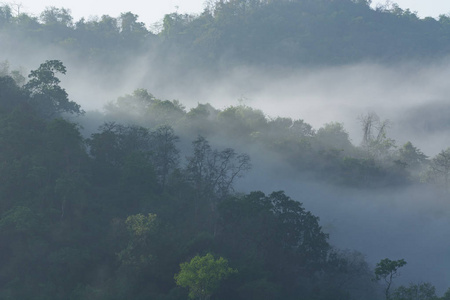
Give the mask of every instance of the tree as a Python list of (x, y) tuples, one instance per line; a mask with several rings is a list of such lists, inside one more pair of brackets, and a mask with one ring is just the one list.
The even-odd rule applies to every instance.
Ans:
[(141, 268), (147, 266), (153, 259), (152, 255), (149, 251), (151, 240), (158, 228), (158, 224), (157, 215), (149, 213), (148, 216), (141, 214), (139, 214), (128, 216), (125, 222), (129, 238), (127, 247), (117, 254), (122, 264), (132, 266), (136, 268)]
[[(108, 190), (114, 190), (122, 196), (113, 198), (117, 200), (116, 206), (111, 206), (117, 208), (120, 203), (122, 213), (127, 212), (132, 213), (149, 197), (149, 193), (156, 187), (156, 181), (152, 153), (152, 139), (150, 131), (143, 127), (130, 125), (126, 126), (114, 123), (106, 123), (100, 127), (100, 132), (92, 134), (90, 139), (86, 140), (89, 147), (90, 155), (94, 158), (93, 163), (96, 166), (93, 168), (96, 185), (101, 186), (108, 187)], [(125, 196), (129, 201), (119, 200)]]
[(448, 149), (442, 151), (432, 159), (428, 176), (432, 180), (436, 182), (443, 181), (443, 185), (448, 189), (450, 177), (450, 148), (446, 148)]
[(151, 147), (151, 134), (145, 127), (131, 125), (126, 126), (112, 122), (103, 124), (99, 129), (101, 132), (92, 134), (90, 139), (87, 141), (89, 146), (90, 154), (99, 162), (116, 167), (122, 167), (126, 157), (132, 153), (144, 153), (149, 156)]
[(0, 76), (0, 111), (10, 112), (11, 111), (20, 104), (25, 103), (27, 98), (23, 91), (17, 84), (13, 78), (9, 76)]
[(215, 259), (212, 254), (209, 253), (203, 256), (198, 255), (191, 259), (191, 261), (180, 264), (180, 272), (174, 276), (177, 285), (189, 288), (189, 297), (192, 299), (196, 299), (204, 300), (209, 299), (214, 292), (218, 289), (222, 280), (237, 272), (237, 270), (233, 269), (228, 266), (228, 261), (222, 257)]
[(239, 138), (248, 139), (248, 135), (257, 132), (264, 130), (267, 124), (266, 118), (264, 114), (261, 110), (254, 109), (245, 105), (241, 104), (237, 106), (231, 106), (219, 113), (217, 119), (222, 128), (233, 134), (233, 138)]
[(242, 176), (242, 173), (250, 169), (250, 157), (246, 154), (237, 154), (234, 149), (228, 148), (221, 151), (213, 150), (206, 139), (200, 136), (193, 142), (194, 150), (194, 155), (188, 158), (187, 172), (191, 180), (198, 192), (204, 196), (221, 198), (227, 195), (232, 190), (232, 186), (236, 178)]
[(72, 27), (73, 25), (73, 19), (71, 15), (70, 14), (70, 10), (64, 8), (48, 7), (41, 13), (40, 18), (43, 23), (48, 26), (53, 26)]
[(175, 143), (180, 139), (176, 136), (172, 127), (167, 125), (159, 126), (152, 134), (153, 142), (153, 162), (161, 185), (163, 190), (165, 189), (168, 177), (171, 171), (177, 167), (179, 162), (179, 151), (176, 146)]
[(348, 132), (346, 132), (342, 123), (332, 122), (333, 123), (328, 123), (318, 130), (315, 136), (316, 140), (320, 147), (325, 149), (330, 148), (346, 151), (350, 151), (353, 147), (350, 141)]
[(11, 7), (8, 5), (4, 5), (0, 6), (0, 26), (2, 27), (7, 25), (11, 23), (13, 18), (12, 13)]
[(321, 278), (322, 284), (318, 285), (324, 287), (325, 293), (345, 291), (351, 294), (344, 299), (373, 299), (373, 297), (379, 290), (379, 286), (374, 283), (371, 279), (373, 277), (372, 270), (367, 262), (366, 262), (364, 254), (356, 251), (332, 249), (329, 253), (323, 276)]
[(387, 285), (385, 289), (385, 296), (387, 300), (389, 300), (390, 296), (389, 291), (394, 279), (398, 276), (398, 269), (406, 265), (406, 261), (403, 259), (393, 261), (387, 258), (380, 261), (376, 266), (375, 271), (375, 280), (379, 281), (379, 280), (383, 279)]
[(250, 169), (250, 157), (246, 154), (237, 154), (234, 149), (228, 148), (221, 151), (212, 149), (209, 143), (205, 138), (200, 136), (193, 142), (194, 150), (193, 156), (187, 158), (188, 162), (186, 169), (188, 180), (194, 188), (196, 194), (194, 206), (195, 212), (195, 219), (197, 219), (198, 213), (201, 207), (200, 202), (205, 201), (209, 207), (210, 225), (210, 229), (215, 236), (216, 231), (216, 220), (215, 216), (216, 212), (217, 204), (228, 196), (233, 189), (233, 184), (236, 179), (242, 176), (244, 172)]
[(450, 300), (450, 288), (444, 293), (443, 297), (440, 298), (440, 300)]
[(145, 37), (148, 33), (147, 29), (145, 28), (145, 24), (137, 21), (138, 17), (139, 16), (131, 13), (132, 12), (128, 12), (126, 13), (122, 13), (119, 18), (121, 33), (129, 37), (129, 36), (134, 35), (137, 37)]
[(400, 161), (405, 162), (409, 168), (415, 169), (421, 167), (427, 160), (427, 156), (419, 149), (412, 145), (412, 143), (408, 141), (408, 142), (403, 145), (399, 150)]
[[(283, 290), (283, 294), (297, 295), (307, 292), (300, 282), (317, 279), (316, 275), (322, 274), (330, 247), (327, 241), (328, 235), (322, 231), (318, 218), (304, 209), (301, 203), (290, 198), (282, 192), (274, 192), (267, 196), (262, 192), (253, 192), (247, 195), (227, 199), (219, 204), (219, 223), (216, 242), (223, 253), (233, 261), (242, 273), (237, 280), (246, 285), (256, 280), (267, 281)], [(246, 299), (255, 299), (260, 292), (253, 294), (256, 290), (252, 288), (246, 292)], [(261, 298), (257, 299), (279, 299), (269, 297)], [(251, 289), (252, 297), (248, 296)], [(290, 299), (288, 296), (280, 299)]]
[(410, 284), (409, 287), (401, 286), (396, 289), (393, 293), (392, 298), (394, 300), (438, 300), (435, 290), (435, 288), (432, 284), (428, 283), (422, 283), (420, 284)]
[(28, 76), (30, 78), (29, 82), (23, 87), (30, 95), (31, 102), (35, 107), (44, 117), (51, 118), (61, 115), (62, 113), (79, 114), (83, 113), (78, 104), (68, 99), (68, 95), (64, 88), (60, 87), (60, 80), (54, 75), (57, 73), (66, 74), (66, 68), (62, 62), (58, 60), (47, 60), (46, 62), (41, 64), (39, 68), (30, 72)]
[(386, 131), (390, 124), (388, 120), (381, 121), (377, 114), (373, 113), (367, 113), (369, 114), (360, 117), (360, 121), (362, 126), (363, 132), (363, 137), (362, 146), (368, 153), (369, 157), (377, 159), (382, 159), (388, 156), (391, 149), (395, 147), (395, 141), (387, 137)]

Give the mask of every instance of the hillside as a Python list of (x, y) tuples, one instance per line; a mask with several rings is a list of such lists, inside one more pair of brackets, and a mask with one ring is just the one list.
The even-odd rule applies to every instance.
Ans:
[(0, 33), (4, 42), (2, 51), (17, 49), (22, 53), (29, 51), (19, 46), (25, 43), (33, 43), (33, 51), (56, 49), (65, 50), (71, 58), (82, 58), (86, 63), (113, 64), (117, 68), (132, 56), (146, 55), (165, 64), (208, 69), (241, 64), (265, 66), (306, 66), (317, 65), (322, 66), (370, 61), (389, 63), (421, 58), (421, 60), (446, 57), (450, 48), (450, 18), (443, 15), (437, 20), (430, 18), (421, 19), (409, 10), (404, 10), (393, 4), (372, 9), (366, 0), (316, 0), (276, 1), (233, 0), (213, 2), (202, 14), (195, 16), (174, 13), (166, 16), (158, 33), (148, 30), (146, 25), (137, 21), (137, 15), (128, 12), (116, 17), (106, 15), (90, 20), (74, 20), (66, 9), (50, 7), (38, 17), (22, 14), (14, 17), (9, 6), (2, 6), (0, 12)]
[(206, 299), (217, 300), (341, 300), (412, 300), (450, 300), (449, 283), (450, 169), (448, 84), (450, 39), (450, 16), (422, 19), (392, 3), (372, 9), (367, 0), (212, 0), (200, 15), (168, 14), (157, 29), (140, 22), (134, 13), (74, 20), (67, 9), (50, 7), (39, 16), (15, 14), (8, 5), (0, 5), (0, 299), (85, 300), (145, 299), (164, 300)]

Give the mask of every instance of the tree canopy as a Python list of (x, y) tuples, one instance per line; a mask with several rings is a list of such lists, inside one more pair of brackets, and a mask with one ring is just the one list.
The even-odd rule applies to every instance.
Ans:
[(232, 274), (238, 271), (228, 267), (228, 261), (222, 257), (215, 259), (212, 254), (208, 253), (203, 256), (196, 256), (188, 262), (180, 264), (180, 272), (174, 275), (177, 285), (189, 288), (189, 297), (193, 299), (197, 298), (201, 300), (209, 299), (214, 292), (219, 288), (220, 282)]

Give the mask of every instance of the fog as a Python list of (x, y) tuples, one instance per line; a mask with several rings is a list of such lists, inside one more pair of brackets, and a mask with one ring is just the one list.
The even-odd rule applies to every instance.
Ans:
[(210, 103), (215, 107), (220, 109), (241, 103), (263, 111), (269, 117), (290, 117), (294, 119), (302, 119), (317, 129), (329, 122), (341, 122), (349, 133), (353, 143), (358, 145), (362, 138), (362, 134), (359, 117), (372, 111), (384, 120), (389, 120), (388, 136), (396, 140), (398, 146), (410, 141), (430, 157), (450, 146), (450, 122), (447, 117), (450, 110), (448, 98), (450, 90), (447, 80), (450, 75), (450, 59), (428, 62), (404, 62), (388, 66), (371, 63), (363, 63), (345, 66), (299, 69), (244, 67), (225, 68), (218, 72), (201, 71), (184, 68), (178, 68), (159, 62), (151, 56), (133, 58), (115, 67), (105, 67), (83, 61), (79, 62), (57, 48), (33, 49), (33, 45), (11, 45), (11, 47), (0, 50), (0, 56), (9, 61), (12, 67), (21, 68), (27, 72), (38, 67), (40, 63), (48, 59), (61, 59), (67, 67), (67, 75), (60, 77), (71, 99), (80, 104), (84, 110), (102, 110), (105, 104), (139, 88), (144, 88), (160, 99), (178, 99), (188, 110), (200, 103)]
[(278, 172), (275, 177), (269, 170), (257, 167), (240, 183), (239, 188), (247, 191), (258, 189), (268, 193), (274, 190), (284, 190), (290, 197), (303, 203), (305, 208), (320, 217), (320, 222), (324, 231), (330, 234), (330, 243), (337, 248), (356, 250), (364, 254), (369, 264), (373, 267), (382, 259), (389, 258), (394, 260), (404, 258), (408, 264), (400, 270), (400, 276), (394, 280), (395, 285), (414, 283), (429, 282), (435, 285), (439, 294), (443, 294), (449, 287), (450, 273), (450, 261), (448, 257), (450, 250), (450, 242), (448, 238), (448, 229), (450, 225), (450, 204), (448, 194), (441, 193), (422, 187), (414, 187), (394, 189), (370, 189), (366, 190), (348, 189), (331, 186), (322, 183), (308, 181), (299, 177), (284, 177)]
[(357, 146), (363, 137), (359, 117), (370, 112), (378, 114), (380, 118), (389, 120), (388, 136), (396, 140), (399, 147), (409, 140), (430, 157), (450, 146), (450, 122), (447, 117), (450, 110), (448, 99), (450, 88), (447, 82), (450, 72), (450, 62), (446, 60), (428, 64), (406, 63), (390, 66), (383, 66), (370, 63), (336, 67), (301, 70), (272, 69), (241, 67), (214, 74), (192, 70), (174, 71), (167, 67), (152, 63), (147, 57), (128, 63), (127, 68), (116, 71), (112, 74), (102, 74), (95, 70), (87, 68), (77, 68), (77, 64), (68, 64), (68, 74), (62, 81), (70, 96), (86, 110), (101, 109), (106, 103), (138, 88), (145, 88), (159, 99), (179, 99), (187, 109), (194, 107), (199, 103), (210, 103), (215, 107), (220, 109), (240, 103), (262, 110), (268, 117), (290, 117), (294, 119), (302, 119), (317, 129), (329, 122), (341, 122), (349, 133), (353, 143)]
[[(198, 102), (209, 102), (220, 108), (237, 104), (237, 99), (242, 98), (247, 105), (261, 109), (270, 117), (287, 116), (296, 119), (302, 119), (317, 129), (326, 123), (335, 121), (342, 122), (352, 138), (354, 144), (359, 144), (362, 136), (360, 123), (358, 117), (369, 112), (375, 112), (383, 119), (389, 119), (391, 124), (388, 135), (397, 140), (400, 145), (410, 140), (427, 154), (432, 155), (450, 146), (449, 124), (444, 115), (449, 106), (446, 102), (450, 89), (447, 80), (450, 70), (450, 65), (446, 60), (443, 64), (427, 66), (411, 65), (399, 65), (390, 67), (367, 64), (313, 70), (299, 71), (244, 69), (236, 69), (224, 78), (216, 78), (203, 82), (183, 82), (181, 90), (171, 87), (160, 92), (168, 98), (176, 98), (187, 104), (194, 105)], [(437, 107), (439, 114), (432, 107)]]
[[(143, 81), (143, 85), (160, 98), (178, 99), (188, 107), (207, 102), (220, 109), (241, 102), (252, 107), (262, 109), (269, 117), (284, 116), (305, 120), (317, 129), (326, 123), (335, 121), (343, 122), (355, 145), (359, 144), (362, 136), (358, 117), (368, 112), (376, 112), (381, 118), (390, 120), (389, 136), (397, 141), (397, 146), (410, 141), (430, 157), (450, 146), (450, 123), (448, 119), (450, 86), (446, 83), (450, 70), (450, 63), (446, 60), (430, 64), (406, 63), (393, 66), (380, 66), (371, 63), (312, 70), (277, 70), (249, 68), (236, 68), (221, 77), (210, 78), (196, 74), (189, 74), (178, 80), (169, 81), (167, 85)], [(369, 263), (373, 266), (383, 258), (399, 259), (404, 258), (408, 263), (401, 271), (401, 275), (396, 282), (402, 284), (432, 281), (441, 295), (449, 286), (450, 270), (448, 228), (450, 228), (450, 205), (448, 194), (420, 186), (388, 190), (384, 189), (357, 190), (333, 187), (320, 183), (307, 181), (300, 177), (292, 177), (280, 162), (271, 162), (269, 157), (251, 149), (255, 167), (236, 189), (245, 191), (262, 190), (267, 193), (276, 190), (283, 190), (293, 198), (304, 203), (305, 207), (321, 218), (321, 223), (330, 236), (331, 243), (339, 248), (357, 250), (365, 254)]]
[[(299, 70), (242, 67), (225, 70), (214, 74), (186, 69), (176, 70), (156, 63), (149, 57), (139, 57), (129, 62), (121, 69), (108, 68), (108, 73), (97, 67), (71, 60), (55, 49), (46, 49), (31, 56), (26, 56), (22, 53), (0, 53), (6, 59), (10, 60), (12, 67), (22, 67), (26, 70), (36, 69), (45, 59), (62, 59), (67, 67), (67, 75), (61, 78), (63, 84), (72, 100), (80, 104), (84, 110), (101, 110), (106, 103), (138, 88), (145, 88), (159, 99), (179, 99), (188, 109), (200, 103), (210, 103), (217, 109), (240, 103), (262, 110), (269, 117), (281, 116), (302, 119), (317, 129), (328, 122), (342, 122), (350, 134), (353, 144), (358, 145), (362, 137), (361, 128), (358, 117), (369, 112), (375, 112), (383, 119), (391, 120), (387, 135), (396, 140), (399, 146), (409, 140), (427, 155), (432, 156), (450, 146), (450, 103), (447, 98), (450, 93), (450, 86), (447, 82), (450, 74), (450, 62), (446, 60), (427, 64), (414, 62), (387, 66), (368, 63), (345, 66)], [(330, 233), (330, 242), (338, 248), (357, 250), (365, 254), (371, 265), (384, 258), (398, 259), (403, 258), (409, 263), (402, 269), (398, 283), (421, 282), (433, 282), (441, 295), (450, 285), (450, 240), (447, 235), (450, 224), (450, 201), (447, 193), (427, 189), (421, 186), (389, 190), (379, 189), (362, 190), (338, 188), (321, 183), (308, 181), (287, 171), (288, 167), (252, 150), (254, 169), (236, 186), (239, 191), (262, 190), (267, 193), (278, 190), (283, 190), (294, 199), (303, 202), (305, 207), (321, 218), (321, 223), (325, 231)]]

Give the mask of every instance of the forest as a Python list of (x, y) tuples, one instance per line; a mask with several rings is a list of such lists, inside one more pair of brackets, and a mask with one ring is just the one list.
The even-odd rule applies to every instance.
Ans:
[(63, 8), (49, 7), (38, 16), (28, 15), (13, 5), (0, 6), (0, 32), (3, 41), (2, 50), (15, 50), (20, 55), (24, 53), (24, 42), (32, 45), (35, 53), (39, 48), (49, 53), (50, 49), (58, 47), (60, 55), (71, 58), (83, 58), (85, 64), (97, 63), (118, 70), (133, 56), (146, 55), (150, 59), (160, 61), (162, 66), (170, 64), (186, 68), (203, 68), (217, 71), (241, 64), (296, 67), (308, 65), (339, 65), (356, 62), (369, 61), (390, 63), (418, 58), (425, 61), (447, 56), (450, 48), (450, 16), (442, 14), (438, 20), (430, 17), (422, 19), (408, 9), (404, 10), (391, 1), (372, 10), (369, 0), (275, 0), (222, 0), (209, 2), (201, 15), (168, 14), (160, 23), (154, 24), (151, 29), (138, 20), (139, 16), (130, 12), (123, 13), (118, 17), (105, 15), (88, 19), (73, 20), (69, 10)]
[[(349, 209), (380, 225), (378, 234), (361, 233), (385, 249), (403, 242), (404, 248), (414, 248), (402, 240), (402, 227), (397, 237), (391, 223), (376, 218), (382, 214), (405, 212), (394, 217), (414, 231), (411, 219), (418, 209), (417, 222), (445, 237), (449, 216), (450, 146), (428, 156), (412, 141), (400, 142), (389, 135), (392, 122), (370, 111), (357, 116), (361, 141), (354, 142), (344, 124), (333, 119), (317, 128), (300, 118), (273, 116), (240, 100), (235, 105), (217, 106), (210, 101), (189, 105), (180, 100), (167, 100), (142, 87), (151, 74), (145, 74), (140, 86), (113, 97), (98, 110), (85, 109), (66, 90), (72, 67), (91, 68), (94, 75), (109, 74), (107, 79), (97, 79), (101, 88), (106, 80), (111, 87), (124, 79), (126, 67), (133, 67), (132, 57), (138, 57), (161, 75), (155, 82), (171, 81), (175, 85), (194, 70), (215, 77), (242, 65), (274, 70), (335, 67), (352, 63), (392, 64), (419, 58), (422, 62), (446, 59), (450, 40), (450, 16), (420, 19), (412, 12), (388, 3), (373, 10), (365, 0), (300, 0), (286, 1), (233, 0), (210, 2), (201, 15), (166, 14), (159, 27), (150, 29), (132, 13), (74, 21), (67, 9), (50, 7), (38, 17), (16, 12), (13, 5), (0, 6), (0, 158), (0, 299), (227, 299), (382, 300), (450, 300), (448, 257), (433, 252), (410, 254), (392, 250), (368, 257), (357, 249), (338, 247), (363, 224), (346, 224), (339, 212)], [(445, 251), (447, 245), (424, 239), (420, 245)], [(364, 216), (362, 206), (374, 211)], [(25, 67), (16, 61), (36, 64)]]

